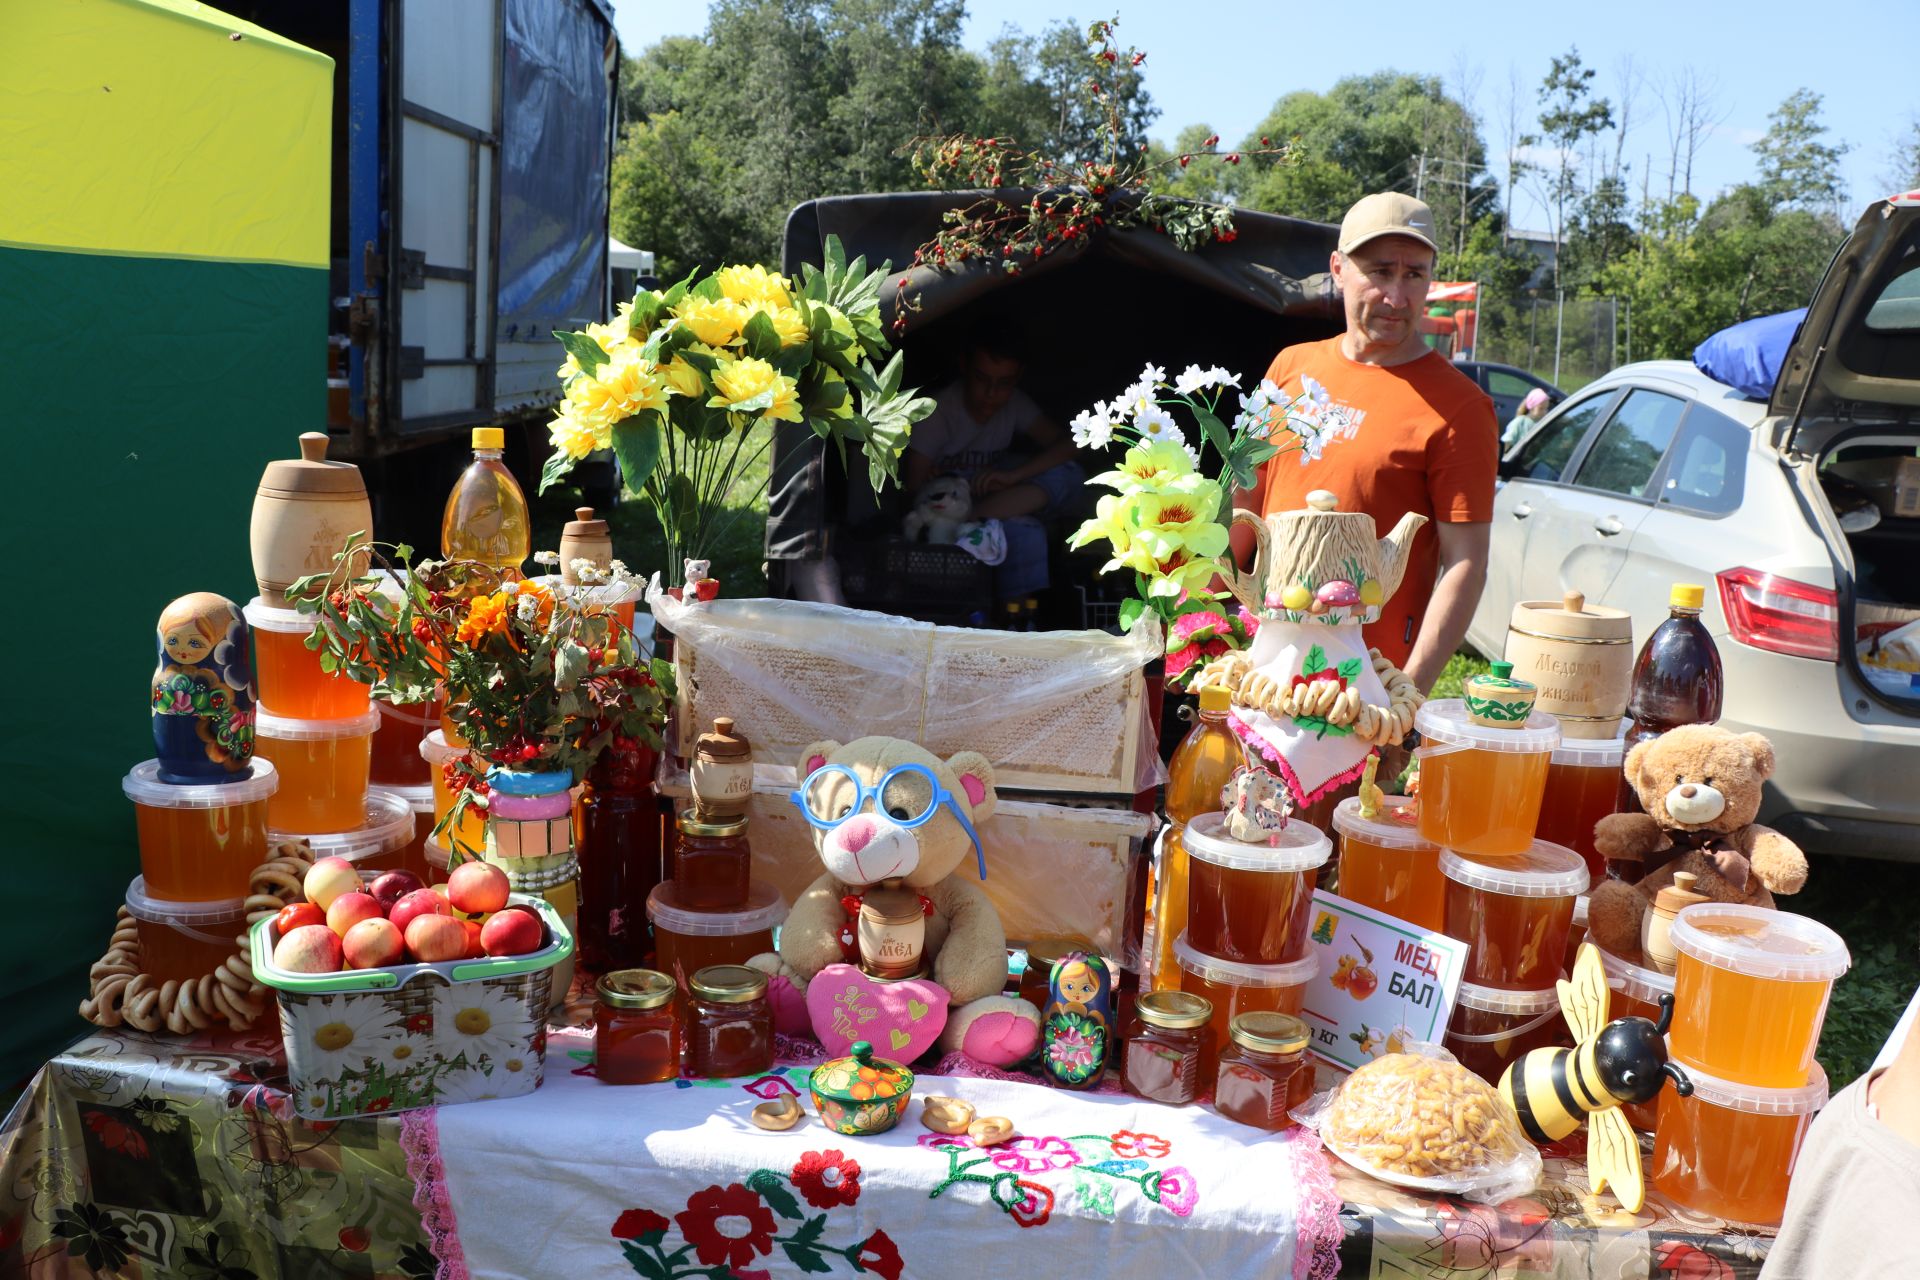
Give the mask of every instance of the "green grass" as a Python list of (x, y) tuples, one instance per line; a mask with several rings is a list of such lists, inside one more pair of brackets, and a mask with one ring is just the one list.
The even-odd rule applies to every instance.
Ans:
[[(722, 595), (738, 598), (765, 595), (764, 541), (770, 450), (760, 448), (767, 436), (767, 428), (757, 428), (745, 447), (748, 453), (757, 453), (751, 462), (743, 462), (731, 490), (724, 523), (710, 552), (712, 574), (722, 582)], [(663, 564), (664, 546), (660, 528), (649, 505), (630, 493), (614, 510), (597, 513), (609, 522), (615, 557), (623, 561), (631, 572), (644, 578), (659, 570), (664, 586), (680, 585), (683, 566)], [(557, 549), (562, 528), (583, 502), (579, 487), (563, 483), (530, 500), (534, 549)]]

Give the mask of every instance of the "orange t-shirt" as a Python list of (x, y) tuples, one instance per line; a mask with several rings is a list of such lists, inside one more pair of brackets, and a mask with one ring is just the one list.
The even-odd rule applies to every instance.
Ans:
[[(1364, 364), (1346, 358), (1338, 338), (1288, 347), (1278, 354), (1265, 374), (1289, 396), (1301, 394), (1303, 374), (1324, 387), (1330, 419), (1346, 423), (1329, 435), (1319, 459), (1302, 462), (1302, 453), (1285, 453), (1264, 463), (1249, 503), (1260, 514), (1304, 508), (1307, 493), (1322, 488), (1338, 496), (1341, 510), (1367, 512), (1383, 536), (1409, 511), (1441, 522), (1478, 523), (1492, 520), (1499, 430), (1491, 400), (1475, 383), (1436, 352), (1390, 368)], [(1402, 585), (1384, 605), (1380, 619), (1366, 628), (1366, 640), (1397, 665), (1405, 664), (1438, 575), (1437, 535), (1425, 526), (1416, 537)]]

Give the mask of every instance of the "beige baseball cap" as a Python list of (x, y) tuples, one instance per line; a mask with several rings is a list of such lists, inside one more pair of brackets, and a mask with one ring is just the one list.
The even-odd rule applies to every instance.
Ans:
[(1427, 204), (1411, 196), (1395, 192), (1381, 192), (1364, 196), (1347, 211), (1340, 228), (1338, 249), (1343, 255), (1376, 238), (1391, 235), (1407, 236), (1421, 242), (1437, 253), (1438, 247), (1433, 237), (1435, 228), (1433, 213)]

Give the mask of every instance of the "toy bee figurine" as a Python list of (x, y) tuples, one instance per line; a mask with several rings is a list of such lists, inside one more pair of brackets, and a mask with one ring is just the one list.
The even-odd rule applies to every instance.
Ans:
[(1631, 1016), (1608, 1023), (1609, 989), (1599, 951), (1591, 944), (1580, 946), (1572, 979), (1558, 981), (1559, 1001), (1577, 1047), (1534, 1049), (1510, 1065), (1500, 1080), (1499, 1092), (1534, 1143), (1545, 1144), (1566, 1138), (1585, 1121), (1589, 1124), (1588, 1157), (1592, 1191), (1610, 1187), (1627, 1212), (1639, 1211), (1644, 1193), (1638, 1140), (1618, 1106), (1651, 1101), (1669, 1078), (1680, 1096), (1690, 1096), (1694, 1087), (1680, 1067), (1668, 1060), (1664, 1039), (1672, 1014), (1672, 994), (1662, 995), (1659, 1022)]

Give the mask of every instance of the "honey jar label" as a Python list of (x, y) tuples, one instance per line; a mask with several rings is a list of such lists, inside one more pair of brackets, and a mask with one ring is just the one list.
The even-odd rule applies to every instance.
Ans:
[(1312, 1032), (1308, 1048), (1322, 1059), (1350, 1070), (1385, 1054), (1402, 1052), (1413, 1043), (1439, 1044), (1444, 1039), (1469, 953), (1468, 944), (1319, 890), (1311, 901), (1310, 953), (1319, 957), (1317, 975), (1307, 982), (1301, 1014)]

